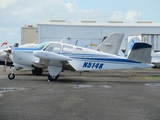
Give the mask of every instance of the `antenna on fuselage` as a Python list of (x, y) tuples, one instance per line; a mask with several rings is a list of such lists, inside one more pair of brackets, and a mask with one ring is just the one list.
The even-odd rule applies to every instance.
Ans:
[(78, 40), (76, 40), (75, 46), (77, 46), (78, 42)]

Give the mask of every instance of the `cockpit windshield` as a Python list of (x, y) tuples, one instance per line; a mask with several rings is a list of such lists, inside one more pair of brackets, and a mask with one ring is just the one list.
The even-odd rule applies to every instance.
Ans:
[(37, 45), (36, 48), (42, 49), (43, 48), (50, 42), (48, 40), (47, 42), (43, 42)]

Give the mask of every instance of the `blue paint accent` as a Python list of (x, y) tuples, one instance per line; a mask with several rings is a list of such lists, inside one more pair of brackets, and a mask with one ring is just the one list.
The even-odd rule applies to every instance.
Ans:
[(81, 66), (85, 68), (89, 68), (102, 69), (104, 64), (105, 63), (94, 62), (83, 62), (85, 63)]
[(13, 47), (12, 50), (42, 50), (39, 48), (30, 48), (18, 47)]
[(151, 48), (153, 47), (149, 44), (147, 43), (135, 43), (133, 46), (132, 50), (138, 49)]
[(134, 40), (132, 38), (131, 41), (132, 42), (130, 48), (131, 50), (133, 48), (134, 44)]
[(121, 59), (111, 58), (80, 58), (70, 57), (74, 59), (84, 60), (97, 61), (101, 61), (106, 62), (104, 61), (109, 62), (122, 62), (125, 63), (123, 62), (132, 63), (140, 63), (142, 62), (138, 62), (125, 59)]
[(84, 61), (91, 61), (106, 62), (121, 62), (126, 63), (124, 62), (129, 63), (140, 63), (142, 62), (131, 61), (133, 60), (128, 60), (124, 58), (125, 59), (121, 58), (106, 58), (106, 55), (92, 54), (68, 54), (58, 53), (63, 55), (66, 56), (67, 56), (73, 59), (76, 59)]
[(31, 48), (32, 47), (13, 47), (12, 50), (40, 50), (44, 48), (48, 43), (49, 45), (49, 41), (45, 42), (43, 42), (39, 44), (35, 47)]

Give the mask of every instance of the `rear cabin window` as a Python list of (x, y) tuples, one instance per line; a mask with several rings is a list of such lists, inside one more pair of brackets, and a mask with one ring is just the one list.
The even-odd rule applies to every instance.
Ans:
[(51, 44), (44, 50), (47, 51), (52, 52), (59, 53), (61, 48), (61, 45), (56, 43), (57, 44), (54, 43), (52, 44)]
[(81, 48), (76, 48), (75, 51), (75, 53), (82, 53), (83, 49)]
[(73, 51), (73, 47), (72, 46), (64, 45), (62, 49), (62, 52), (65, 53), (72, 53)]

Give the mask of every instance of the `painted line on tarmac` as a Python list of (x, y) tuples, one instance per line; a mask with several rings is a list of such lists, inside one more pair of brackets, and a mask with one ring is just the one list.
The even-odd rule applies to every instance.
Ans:
[(6, 92), (14, 91), (19, 90), (26, 90), (26, 88), (22, 88), (12, 87), (0, 87), (0, 97), (3, 97)]
[(1, 76), (0, 79), (2, 79), (6, 78), (6, 76)]
[(146, 85), (147, 86), (154, 87), (158, 88), (156, 87), (160, 88), (160, 83), (149, 83), (144, 85)]

